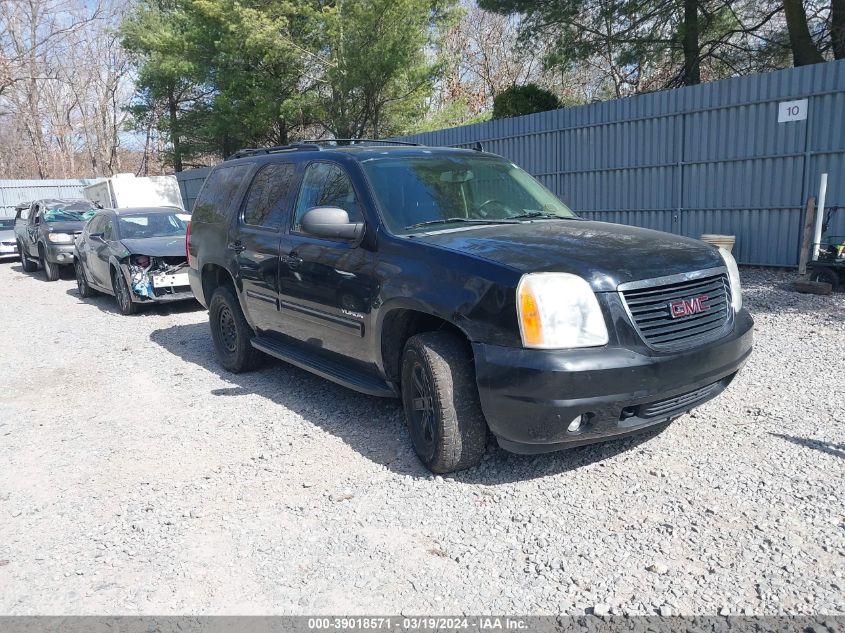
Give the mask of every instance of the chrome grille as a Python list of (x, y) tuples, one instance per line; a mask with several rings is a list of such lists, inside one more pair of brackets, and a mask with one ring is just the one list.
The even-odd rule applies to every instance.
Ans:
[[(621, 295), (636, 328), (646, 343), (656, 350), (675, 350), (686, 349), (721, 337), (728, 329), (732, 323), (731, 295), (728, 277), (724, 271), (689, 279), (683, 276), (678, 281), (663, 279), (620, 286)], [(672, 305), (706, 296), (705, 304), (708, 309), (672, 317)]]

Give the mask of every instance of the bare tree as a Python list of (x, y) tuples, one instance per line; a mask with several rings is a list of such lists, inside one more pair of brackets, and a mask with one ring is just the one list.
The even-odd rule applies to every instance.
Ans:
[(18, 0), (5, 0), (0, 6), (0, 122), (5, 142), (0, 150), (0, 167), (7, 176), (50, 178), (111, 175), (120, 169), (127, 152), (121, 151), (126, 104), (133, 93), (128, 61), (115, 33), (124, 3), (114, 0)]
[(445, 42), (446, 52), (450, 60), (449, 68), (441, 84), (440, 97), (441, 103), (463, 102), (470, 117), (490, 109), (495, 95), (511, 86), (520, 85), (537, 80), (541, 70), (536, 51), (517, 43), (518, 25), (516, 18), (500, 15), (480, 9), (472, 1), (464, 4), (464, 16), (448, 33)]

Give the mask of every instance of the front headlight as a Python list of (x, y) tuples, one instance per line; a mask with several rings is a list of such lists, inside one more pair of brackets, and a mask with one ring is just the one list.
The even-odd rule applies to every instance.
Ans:
[(64, 233), (49, 233), (47, 237), (50, 242), (66, 244), (67, 243), (72, 243), (73, 239), (72, 235)]
[(608, 333), (602, 313), (595, 294), (586, 281), (577, 275), (565, 273), (532, 273), (522, 276), (517, 288), (518, 317), (523, 345), (529, 348), (551, 349), (591, 347), (605, 345), (608, 341)]
[(740, 277), (737, 264), (731, 253), (720, 247), (720, 255), (728, 271), (732, 296), (732, 306), (735, 312), (739, 312), (742, 307), (742, 297)]

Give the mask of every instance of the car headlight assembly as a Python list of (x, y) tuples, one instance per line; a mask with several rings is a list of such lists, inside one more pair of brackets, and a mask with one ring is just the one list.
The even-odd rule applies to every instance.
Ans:
[(602, 346), (608, 343), (608, 334), (603, 315), (595, 294), (585, 279), (576, 275), (565, 273), (531, 273), (523, 276), (517, 287), (518, 317), (523, 346), (527, 348), (548, 349), (564, 349)]
[(743, 305), (740, 276), (737, 264), (735, 259), (730, 252), (725, 249), (720, 247), (719, 249), (720, 255), (728, 271), (731, 290), (731, 301), (734, 312), (736, 313), (740, 311)]
[(47, 236), (50, 242), (62, 244), (67, 244), (73, 242), (73, 236), (69, 234), (63, 233), (49, 233)]

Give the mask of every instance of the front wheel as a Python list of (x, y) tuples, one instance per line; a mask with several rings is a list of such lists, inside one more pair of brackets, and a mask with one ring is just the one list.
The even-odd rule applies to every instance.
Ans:
[(251, 342), (255, 334), (246, 320), (237, 299), (229, 288), (224, 286), (216, 289), (213, 293), (209, 302), (209, 321), (216, 357), (221, 366), (232, 373), (239, 373), (251, 370), (258, 366), (261, 360), (261, 352), (252, 346)]
[(129, 288), (123, 274), (118, 270), (112, 269), (112, 283), (114, 295), (120, 312), (124, 315), (132, 315), (138, 312), (139, 308), (137, 303), (132, 302)]
[(46, 252), (43, 248), (39, 248), (40, 258), (40, 263), (43, 268), (46, 281), (55, 281), (59, 279), (60, 273), (59, 265), (49, 261)]
[(425, 332), (407, 340), (403, 354), (401, 383), (404, 411), (413, 446), (421, 461), (433, 472), (446, 473), (465, 469), (477, 465), (482, 459), (486, 446), (487, 428), (478, 397), (473, 358), (465, 340), (452, 332)]

